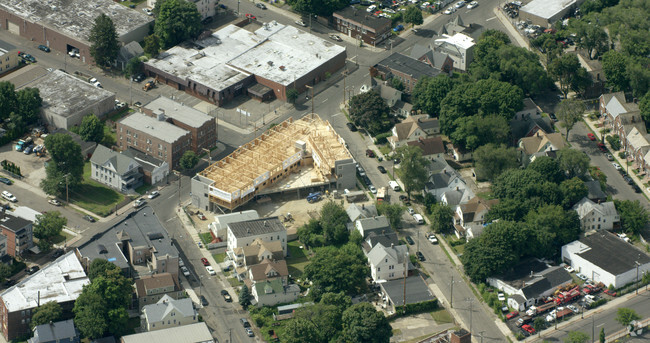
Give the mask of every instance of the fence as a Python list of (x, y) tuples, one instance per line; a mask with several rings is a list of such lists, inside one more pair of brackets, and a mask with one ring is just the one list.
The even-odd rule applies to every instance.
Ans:
[[(606, 338), (605, 342), (614, 342), (618, 339), (630, 335), (630, 333), (627, 328), (626, 328), (606, 337)], [(643, 328), (649, 325), (650, 325), (650, 318), (646, 318), (646, 319), (641, 321), (637, 321), (637, 324), (635, 328), (638, 329)]]

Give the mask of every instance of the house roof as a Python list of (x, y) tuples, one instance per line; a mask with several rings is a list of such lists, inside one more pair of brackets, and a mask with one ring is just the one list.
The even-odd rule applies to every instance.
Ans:
[(522, 119), (514, 119), (510, 121), (510, 126), (512, 134), (513, 139), (517, 140), (524, 137), (532, 131), (536, 127), (537, 127), (546, 133), (554, 132), (550, 119), (551, 118), (545, 117), (526, 117)]
[(394, 70), (410, 76), (415, 79), (419, 79), (424, 76), (434, 77), (442, 72), (440, 70), (432, 67), (428, 64), (408, 56), (396, 52), (376, 64), (375, 67), (379, 69), (384, 68), (388, 69), (387, 72), (391, 72)]
[(379, 87), (379, 93), (382, 99), (386, 100), (389, 107), (393, 107), (394, 106), (396, 102), (400, 100), (402, 95), (402, 92), (394, 88), (389, 86), (382, 83), (378, 85)]
[(510, 295), (509, 298), (514, 300), (516, 303), (521, 304), (525, 303), (526, 299), (522, 296), (518, 294), (512, 294), (514, 295)]
[(245, 257), (261, 257), (266, 252), (268, 252), (275, 256), (280, 253), (282, 257), (284, 253), (281, 241), (265, 241), (259, 238), (257, 238), (249, 245), (241, 248), (243, 253)]
[(402, 141), (407, 139), (419, 128), (417, 124), (418, 123), (408, 121), (406, 122), (397, 123), (394, 128), (395, 128), (396, 137), (397, 141)]
[(563, 148), (566, 144), (565, 140), (560, 133), (553, 132), (548, 134), (542, 131), (538, 131), (535, 135), (528, 137), (520, 138), (519, 145), (527, 155), (531, 155), (540, 151), (545, 150), (545, 145), (550, 144), (553, 148), (553, 150), (559, 150)]
[(132, 41), (127, 44), (121, 47), (119, 50), (117, 58), (118, 60), (123, 62), (128, 63), (132, 58), (137, 57), (144, 55), (144, 51), (138, 42)]
[(596, 233), (580, 238), (579, 242), (582, 248), (578, 255), (593, 264), (614, 275), (619, 275), (636, 268), (636, 261), (643, 265), (650, 263), (650, 257), (641, 250), (617, 237), (617, 236), (610, 232), (601, 230)]
[(431, 162), (425, 166), (430, 174), (431, 175), (436, 174), (442, 172), (445, 168), (449, 166), (444, 157), (435, 157), (429, 161)]
[(374, 204), (360, 204), (352, 203), (346, 208), (346, 212), (351, 222), (353, 222), (361, 218), (366, 218), (373, 217), (378, 215), (376, 207)]
[(380, 284), (382, 288), (395, 306), (400, 306), (404, 304), (404, 291), (406, 288), (406, 304), (411, 304), (434, 300), (435, 298), (424, 280), (419, 276), (410, 276), (405, 279), (398, 279), (385, 282)]
[(144, 306), (142, 310), (149, 323), (162, 321), (166, 317), (174, 310), (181, 317), (191, 317), (196, 315), (196, 311), (190, 298), (184, 298), (176, 300), (166, 294), (155, 304), (151, 304)]
[(91, 162), (96, 164), (102, 166), (106, 165), (108, 163), (114, 167), (118, 175), (122, 176), (131, 170), (127, 167), (133, 163), (137, 163), (136, 161), (128, 156), (112, 150), (102, 145), (98, 145), (95, 150), (90, 160)]
[(588, 190), (588, 195), (587, 197), (593, 201), (596, 201), (600, 199), (606, 199), (607, 195), (605, 193), (602, 189), (599, 181), (595, 180), (591, 180), (589, 181), (585, 181), (584, 183)]
[(432, 50), (428, 47), (428, 46), (420, 44), (414, 44), (411, 50), (410, 57), (415, 59), (419, 59), (421, 58), (429, 52)]
[(379, 243), (371, 249), (367, 256), (370, 264), (376, 266), (389, 257), (398, 264), (404, 263), (405, 259), (408, 260), (408, 247), (405, 245), (392, 245), (387, 247)]
[(27, 226), (33, 223), (32, 222), (8, 212), (3, 212), (5, 213), (0, 213), (0, 225), (13, 232), (16, 233)]
[(135, 288), (139, 298), (145, 295), (147, 290), (170, 287), (174, 286), (174, 291), (180, 290), (180, 286), (177, 279), (175, 279), (171, 273), (160, 273), (141, 277), (141, 278), (135, 281)]
[(286, 232), (286, 228), (277, 217), (269, 217), (267, 218), (262, 218), (244, 221), (229, 223), (228, 227), (236, 238), (245, 237), (254, 236), (276, 232)]
[(605, 107), (607, 112), (611, 115), (614, 120), (621, 114), (638, 110), (638, 105), (634, 104), (628, 104), (626, 101), (625, 96), (623, 92), (612, 93), (610, 98), (606, 103)]
[(28, 340), (28, 343), (53, 342), (63, 341), (66, 339), (71, 339), (77, 337), (79, 334), (75, 327), (72, 319), (67, 320), (35, 326), (34, 330), (34, 336)]
[(395, 246), (399, 245), (399, 240), (396, 233), (391, 230), (390, 231), (378, 232), (371, 232), (365, 239), (362, 245), (368, 252), (374, 247), (378, 244), (380, 244), (385, 247), (389, 247), (393, 245)]
[(635, 150), (641, 149), (643, 147), (650, 145), (647, 138), (648, 135), (640, 132), (635, 126), (628, 134), (626, 138), (629, 146), (630, 146)]
[(445, 153), (445, 149), (442, 141), (442, 137), (438, 136), (429, 138), (424, 138), (420, 137), (417, 141), (413, 141), (406, 143), (410, 146), (416, 146), (421, 148), (423, 152), (423, 156), (427, 156)]
[(582, 219), (587, 215), (592, 212), (597, 212), (605, 216), (614, 216), (618, 214), (613, 201), (598, 204), (586, 197), (585, 197), (573, 206), (573, 208), (578, 214), (579, 218)]
[(145, 154), (130, 147), (120, 153), (136, 160), (143, 169), (147, 171), (152, 171), (156, 168), (161, 167), (167, 163), (162, 160), (156, 158), (150, 155)]
[(521, 289), (524, 295), (527, 299), (536, 298), (547, 292), (549, 290), (569, 282), (573, 281), (571, 275), (563, 268), (559, 266), (551, 267), (543, 271), (537, 276), (533, 275), (528, 281), (525, 281), (525, 286)]
[(135, 112), (123, 118), (118, 122), (125, 126), (126, 126), (144, 133), (148, 135), (154, 136), (170, 144), (175, 142), (189, 134), (189, 131), (165, 121), (162, 121), (139, 112)]
[(295, 284), (290, 284), (286, 286), (283, 285), (282, 280), (278, 278), (278, 279), (269, 280), (258, 282), (252, 286), (256, 288), (258, 296), (262, 296), (265, 294), (271, 294), (275, 293), (276, 294), (288, 292), (299, 292), (300, 290), (299, 286)]
[(464, 183), (459, 173), (455, 169), (448, 165), (443, 169), (443, 170), (435, 174), (434, 174), (429, 177), (429, 188), (434, 189), (439, 189), (448, 187), (457, 177)]
[(155, 116), (160, 114), (191, 127), (196, 128), (201, 128), (204, 124), (215, 120), (216, 119), (196, 109), (173, 100), (164, 96), (160, 96), (144, 106), (148, 110), (152, 111)]
[(476, 216), (481, 213), (489, 210), (493, 206), (499, 202), (499, 199), (484, 200), (476, 196), (475, 196), (466, 203), (459, 206), (463, 214), (463, 218), (465, 222), (474, 222), (480, 220)]
[(186, 342), (190, 343), (205, 342), (213, 342), (214, 340), (210, 331), (205, 322), (194, 323), (194, 324), (178, 326), (170, 328), (123, 336), (121, 337), (122, 343), (148, 343), (152, 342), (161, 343), (173, 343)]
[(383, 216), (376, 216), (368, 218), (358, 219), (357, 223), (363, 230), (366, 235), (370, 233), (371, 231), (375, 231), (390, 230), (390, 224), (387, 218)]
[(391, 19), (376, 16), (369, 14), (364, 11), (357, 10), (354, 6), (349, 6), (341, 10), (333, 13), (334, 18), (340, 18), (355, 22), (362, 26), (375, 30), (380, 29), (388, 25), (389, 27), (391, 24)]
[[(273, 261), (265, 259), (258, 264), (249, 267), (249, 271), (251, 275), (253, 281), (264, 281), (270, 278), (285, 277), (289, 275), (288, 268), (285, 260)], [(273, 276), (268, 276), (268, 274), (273, 272), (278, 274)]]

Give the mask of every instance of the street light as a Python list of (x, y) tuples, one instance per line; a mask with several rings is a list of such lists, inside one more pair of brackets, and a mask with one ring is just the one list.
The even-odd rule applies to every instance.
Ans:
[[(639, 269), (640, 263), (637, 261), (635, 261), (636, 269), (636, 293), (638, 296), (639, 282)], [(640, 254), (639, 255), (640, 257)]]

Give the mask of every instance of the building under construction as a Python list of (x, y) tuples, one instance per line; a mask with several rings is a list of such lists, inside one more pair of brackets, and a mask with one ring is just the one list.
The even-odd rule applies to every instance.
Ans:
[(334, 189), (341, 190), (356, 187), (356, 164), (341, 138), (327, 121), (322, 120), (318, 115), (309, 115), (297, 120), (289, 119), (271, 128), (259, 137), (248, 143), (243, 145), (226, 157), (214, 163), (192, 178), (191, 192), (193, 205), (207, 211), (214, 211), (216, 206), (226, 209), (233, 210), (260, 195), (305, 190)]

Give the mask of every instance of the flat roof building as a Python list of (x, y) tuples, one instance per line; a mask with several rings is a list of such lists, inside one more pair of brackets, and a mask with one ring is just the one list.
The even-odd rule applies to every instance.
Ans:
[(520, 20), (527, 21), (532, 24), (539, 25), (543, 27), (551, 27), (553, 23), (563, 18), (566, 14), (575, 9), (585, 1), (583, 0), (533, 0), (521, 8), (520, 7), (519, 16)]
[(78, 49), (81, 61), (92, 64), (93, 60), (90, 54), (90, 46), (89, 37), (96, 17), (101, 14), (106, 14), (114, 23), (119, 42), (126, 44), (132, 41), (142, 41), (149, 31), (153, 18), (146, 15), (141, 11), (132, 9), (110, 0), (0, 0), (0, 24), (3, 29), (32, 41), (32, 43), (45, 45), (60, 52), (67, 53), (73, 49)]
[(211, 343), (215, 342), (207, 325), (203, 322), (199, 322), (191, 325), (184, 325), (166, 329), (146, 332), (123, 336), (119, 339), (121, 343), (149, 343), (153, 342), (160, 343), (177, 343), (181, 342), (186, 343)]
[(356, 166), (352, 157), (345, 146), (345, 142), (334, 130), (332, 126), (317, 115), (309, 115), (297, 120), (291, 118), (273, 127), (252, 141), (243, 145), (221, 160), (212, 164), (192, 178), (193, 205), (210, 212), (217, 206), (232, 210), (244, 204), (259, 194), (269, 194), (296, 189), (322, 188), (332, 186), (340, 191), (356, 187)]
[(1, 234), (7, 237), (6, 253), (13, 257), (22, 256), (23, 253), (33, 247), (33, 222), (25, 219), (13, 213), (7, 212), (3, 208), (0, 212), (0, 234)]
[(435, 39), (430, 47), (434, 51), (448, 55), (453, 61), (453, 68), (463, 71), (467, 71), (473, 59), (474, 48), (475, 44), (474, 40), (469, 36), (462, 33), (457, 33), (451, 36), (445, 34), (440, 38)]
[(348, 6), (341, 10), (332, 14), (335, 21), (335, 27), (338, 31), (355, 39), (360, 40), (370, 45), (375, 46), (381, 43), (387, 38), (391, 36), (391, 19), (377, 16), (358, 9), (353, 6)]
[(159, 54), (158, 58), (145, 62), (145, 71), (156, 77), (160, 81), (210, 102), (221, 105), (246, 91), (257, 83), (266, 87), (265, 92), (272, 92), (278, 99), (286, 100), (286, 92), (290, 87), (303, 91), (306, 85), (311, 85), (325, 79), (325, 75), (341, 68), (345, 64), (346, 52), (345, 48), (292, 26), (285, 26), (274, 21), (253, 32), (232, 25), (228, 25), (205, 38), (189, 44), (181, 44)]

